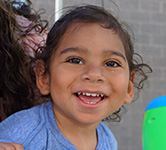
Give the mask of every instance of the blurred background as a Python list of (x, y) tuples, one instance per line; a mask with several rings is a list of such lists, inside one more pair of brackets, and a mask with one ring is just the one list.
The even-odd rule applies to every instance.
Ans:
[[(119, 16), (119, 20), (127, 22), (131, 26), (133, 30), (135, 35), (135, 39), (134, 43), (135, 47), (135, 51), (142, 55), (145, 63), (148, 63), (153, 69), (153, 73), (149, 77), (149, 78), (140, 94), (138, 99), (127, 106), (128, 113), (123, 114), (122, 119), (120, 123), (111, 123), (107, 124), (114, 133), (118, 141), (119, 150), (142, 150), (142, 124), (144, 112), (146, 106), (151, 100), (155, 98), (166, 94), (166, 0), (112, 0), (112, 2), (109, 0), (104, 0), (105, 8), (111, 11), (115, 16)], [(42, 16), (50, 22), (50, 29), (54, 22), (61, 14), (60, 9), (67, 6), (83, 4), (90, 4), (101, 5), (101, 0), (39, 0), (32, 0), (34, 6), (37, 10), (44, 7), (46, 13)]]

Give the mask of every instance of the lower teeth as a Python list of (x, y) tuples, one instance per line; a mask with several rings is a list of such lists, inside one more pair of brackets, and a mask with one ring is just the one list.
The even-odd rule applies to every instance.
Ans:
[(96, 104), (98, 102), (92, 102), (84, 101), (85, 103), (90, 104)]

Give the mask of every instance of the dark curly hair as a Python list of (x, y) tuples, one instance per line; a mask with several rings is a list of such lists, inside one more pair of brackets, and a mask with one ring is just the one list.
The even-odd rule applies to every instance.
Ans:
[[(110, 29), (114, 31), (117, 35), (118, 34), (122, 41), (125, 49), (125, 52), (129, 66), (130, 73), (135, 71), (137, 78), (137, 79), (134, 84), (135, 88), (139, 90), (143, 89), (143, 82), (148, 78), (147, 73), (152, 72), (152, 69), (147, 64), (143, 63), (142, 58), (142, 57), (134, 52), (133, 42), (132, 41), (131, 36), (127, 30), (128, 28), (129, 27), (125, 28), (126, 24), (122, 23), (115, 18), (109, 11), (107, 11), (102, 7), (100, 7), (92, 5), (84, 5), (82, 6), (71, 7), (54, 25), (48, 34), (47, 40), (46, 42), (46, 46), (42, 53), (37, 58), (43, 60), (45, 67), (45, 73), (47, 72), (49, 73), (50, 62), (53, 55), (58, 47), (61, 40), (69, 27), (73, 25), (75, 23), (98, 23), (104, 28)], [(119, 110), (115, 112), (103, 120), (111, 121), (109, 120), (119, 121), (120, 119), (119, 112), (121, 111)], [(46, 96), (50, 97), (50, 94)]]
[[(24, 109), (29, 108), (35, 105), (34, 101), (36, 93), (36, 86), (34, 82), (35, 81), (34, 74), (32, 70), (32, 66), (30, 64), (31, 58), (23, 52), (25, 47), (26, 48), (29, 46), (26, 44), (24, 45), (20, 44), (19, 40), (22, 40), (23, 37), (29, 36), (30, 31), (34, 29), (41, 34), (48, 24), (45, 20), (43, 25), (41, 20), (40, 15), (31, 11), (31, 2), (28, 0), (24, 3), (23, 2), (4, 0), (0, 0), (0, 122), (10, 115), (20, 110)], [(22, 30), (16, 19), (16, 15), (21, 15), (25, 17), (34, 23), (25, 29), (27, 30)], [(21, 33), (19, 36), (16, 32)]]

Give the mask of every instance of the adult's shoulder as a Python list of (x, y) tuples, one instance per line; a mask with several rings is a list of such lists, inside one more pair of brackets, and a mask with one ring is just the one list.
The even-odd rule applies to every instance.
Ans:
[(44, 113), (47, 103), (43, 103), (43, 104), (36, 106), (26, 110), (20, 111), (12, 115), (3, 121), (0, 125), (0, 142), (12, 142), (23, 143), (36, 132), (42, 128), (43, 124), (45, 124), (45, 118)]

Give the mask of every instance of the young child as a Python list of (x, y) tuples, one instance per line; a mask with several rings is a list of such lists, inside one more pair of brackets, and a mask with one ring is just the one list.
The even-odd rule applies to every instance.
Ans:
[[(130, 103), (134, 96), (134, 86), (139, 89), (142, 88), (142, 82), (147, 79), (147, 75), (144, 73), (143, 68), (151, 70), (149, 66), (141, 62), (139, 63), (134, 60), (134, 51), (131, 39), (128, 33), (117, 20), (114, 16), (102, 8), (91, 5), (86, 5), (73, 8), (61, 17), (54, 25), (50, 31), (47, 38), (46, 47), (42, 54), (40, 54), (36, 63), (36, 83), (42, 95), (46, 97), (50, 97), (50, 101), (26, 110), (21, 111), (11, 116), (0, 124), (0, 140), (2, 148), (7, 149), (12, 147), (18, 150), (22, 149), (21, 144), (27, 150), (51, 149), (62, 150), (117, 150), (117, 142), (112, 132), (101, 122), (103, 119), (108, 120), (112, 119), (111, 114), (119, 116), (119, 108), (125, 103)], [(134, 80), (136, 75), (139, 75), (137, 83)]]

